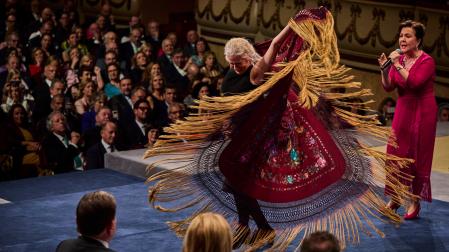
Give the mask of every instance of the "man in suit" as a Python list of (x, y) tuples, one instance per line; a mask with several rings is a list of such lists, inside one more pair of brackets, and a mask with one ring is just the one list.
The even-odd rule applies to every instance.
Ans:
[(51, 112), (50, 104), (52, 96), (51, 95), (50, 89), (55, 79), (55, 76), (57, 71), (57, 67), (51, 64), (46, 64), (44, 68), (43, 76), (36, 76), (33, 79), (33, 86), (32, 90), (33, 92), (33, 96), (35, 100), (35, 105), (33, 113), (33, 120), (36, 122), (45, 117)]
[(115, 145), (114, 147), (117, 130), (116, 123), (108, 121), (101, 127), (101, 141), (89, 148), (86, 155), (86, 159), (87, 163), (86, 168), (88, 170), (93, 169), (104, 168), (104, 157), (105, 153), (110, 153), (116, 151)]
[(149, 102), (145, 99), (140, 99), (135, 102), (133, 109), (135, 120), (131, 121), (124, 127), (122, 127), (123, 137), (122, 142), (123, 140), (127, 149), (135, 149), (142, 148), (146, 145), (148, 141), (147, 134), (148, 129), (148, 125), (147, 125), (150, 108)]
[(133, 56), (139, 49), (141, 45), (141, 37), (142, 33), (139, 27), (133, 27), (129, 35), (129, 41), (122, 44), (121, 43), (120, 50), (120, 56), (121, 56), (123, 60), (127, 60), (128, 67), (129, 66), (131, 66)]
[(188, 57), (192, 57), (190, 56), (196, 55), (196, 47), (195, 45), (199, 38), (198, 34), (196, 30), (189, 30), (186, 35), (186, 43), (184, 47), (184, 54)]
[(48, 117), (47, 123), (48, 135), (42, 140), (43, 154), (43, 168), (47, 169), (55, 174), (73, 171), (75, 166), (75, 159), (79, 154), (80, 152), (77, 145), (79, 140), (79, 134), (75, 132), (71, 132), (70, 141), (66, 134), (66, 118), (60, 111), (53, 111)]
[(62, 241), (56, 248), (56, 252), (79, 252), (83, 251), (96, 252), (113, 252), (115, 251), (109, 248), (109, 243), (113, 238), (116, 232), (116, 201), (113, 195), (104, 191), (95, 191), (84, 195), (79, 202), (76, 211), (76, 217), (77, 229), (80, 235), (77, 239), (70, 239)]
[(158, 58), (157, 57), (159, 51), (161, 47), (161, 44), (162, 38), (166, 37), (160, 31), (159, 27), (159, 23), (155, 20), (150, 20), (147, 24), (147, 35), (145, 36), (145, 40), (149, 43), (151, 44), (152, 50), (152, 57), (151, 61), (153, 61)]
[(129, 77), (125, 77), (120, 80), (119, 89), (120, 87), (120, 94), (112, 97), (109, 101), (109, 106), (111, 109), (114, 119), (118, 120), (119, 126), (125, 125), (126, 126), (129, 122), (134, 120), (133, 109), (133, 105), (130, 97), (131, 93), (132, 85), (132, 81)]
[(184, 57), (182, 49), (173, 49), (172, 41), (168, 39), (164, 39), (162, 43), (162, 47), (164, 54), (158, 60), (162, 73), (165, 79), (168, 84), (176, 87), (180, 100), (184, 99), (188, 92), (189, 80), (186, 73), (183, 69), (183, 61), (182, 63)]
[(95, 127), (88, 130), (83, 134), (84, 144), (85, 150), (87, 150), (92, 146), (100, 142), (101, 140), (101, 130), (104, 125), (112, 119), (112, 114), (111, 110), (107, 107), (101, 107), (98, 111), (95, 116)]

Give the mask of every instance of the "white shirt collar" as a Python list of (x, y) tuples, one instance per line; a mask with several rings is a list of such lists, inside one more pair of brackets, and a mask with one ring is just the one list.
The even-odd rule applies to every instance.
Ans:
[(63, 140), (65, 140), (65, 137), (53, 132), (53, 133), (63, 144), (66, 148), (68, 147), (68, 143), (67, 143)]
[(110, 146), (112, 146), (108, 144), (102, 139), (101, 138), (101, 142), (107, 153), (111, 153), (112, 152)]
[(99, 240), (101, 239), (91, 238), (94, 239), (100, 242), (100, 244), (101, 242), (103, 246), (107, 248), (109, 248), (109, 243), (107, 241)]
[(49, 86), (47, 87), (51, 87), (52, 80), (51, 82), (49, 79), (45, 78), (45, 83)]
[(174, 62), (173, 64), (175, 68), (181, 76), (185, 76), (186, 74), (186, 72), (175, 64)]
[(141, 130), (143, 134), (144, 136), (145, 134), (144, 124), (139, 121), (136, 119), (135, 121)]

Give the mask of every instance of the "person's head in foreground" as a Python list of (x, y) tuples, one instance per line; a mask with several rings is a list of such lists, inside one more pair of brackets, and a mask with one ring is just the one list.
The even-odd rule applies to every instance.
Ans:
[(116, 231), (116, 202), (113, 195), (104, 191), (97, 191), (95, 192), (91, 192), (84, 195), (79, 202), (76, 211), (76, 217), (77, 229), (80, 234), (84, 236), (108, 242), (111, 241)]
[(300, 249), (301, 252), (337, 252), (341, 251), (338, 239), (332, 234), (328, 232), (324, 231), (317, 231), (307, 236), (302, 242)]
[(189, 226), (183, 242), (183, 252), (230, 252), (232, 247), (232, 236), (230, 227), (228, 223), (224, 218), (224, 217), (218, 214), (207, 212), (199, 215), (195, 217)]

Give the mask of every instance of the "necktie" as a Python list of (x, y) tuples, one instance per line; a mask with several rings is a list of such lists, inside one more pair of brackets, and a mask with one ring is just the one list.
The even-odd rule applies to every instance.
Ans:
[(64, 136), (63, 141), (66, 147), (68, 147), (69, 142), (68, 141), (67, 137), (65, 137)]
[(115, 148), (111, 145), (110, 144), (109, 148), (111, 152), (114, 152), (115, 150)]

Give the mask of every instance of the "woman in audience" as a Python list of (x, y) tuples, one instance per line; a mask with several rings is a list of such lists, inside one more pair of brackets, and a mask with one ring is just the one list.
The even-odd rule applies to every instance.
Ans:
[(92, 100), (93, 100), (92, 104), (88, 111), (87, 111), (82, 115), (81, 128), (81, 132), (83, 133), (90, 129), (95, 127), (96, 123), (95, 118), (97, 113), (100, 109), (101, 108), (107, 104), (107, 97), (103, 92), (99, 92), (97, 93), (96, 93)]
[(149, 92), (151, 92), (151, 82), (153, 77), (157, 75), (162, 75), (160, 66), (158, 63), (154, 62), (150, 62), (145, 69), (143, 76), (142, 83), (144, 87), (148, 89)]
[(152, 56), (152, 49), (151, 44), (146, 42), (142, 42), (141, 47), (140, 45), (139, 51), (143, 52), (145, 55), (148, 62), (151, 62)]
[(105, 85), (104, 90), (104, 92), (108, 99), (112, 98), (112, 97), (121, 93), (120, 90), (119, 83), (120, 85), (120, 70), (119, 66), (115, 63), (110, 64), (106, 66), (106, 71), (108, 76), (109, 82)]
[(193, 219), (188, 228), (183, 243), (183, 252), (232, 252), (232, 238), (230, 226), (223, 216), (209, 212), (200, 214)]
[(148, 142), (144, 147), (151, 148), (157, 140), (159, 136), (159, 129), (156, 127), (152, 126), (148, 132), (147, 134)]
[(210, 85), (216, 89), (217, 85), (217, 81), (222, 75), (223, 71), (221, 67), (218, 63), (215, 54), (212, 52), (206, 52), (204, 56), (205, 62), (203, 63), (205, 63), (203, 67), (201, 67), (200, 72), (204, 77), (210, 79)]
[(39, 153), (41, 146), (39, 142), (35, 141), (32, 133), (29, 127), (29, 122), (25, 108), (20, 104), (13, 104), (9, 112), (9, 124), (10, 128), (9, 131), (10, 143), (12, 148), (13, 158), (16, 163), (15, 167), (17, 173), (17, 177), (25, 177), (37, 175), (37, 171), (39, 164)]
[(151, 80), (149, 94), (150, 94), (147, 98), (150, 104), (152, 110), (154, 110), (158, 105), (162, 105), (165, 101), (164, 93), (165, 89), (165, 84), (162, 75), (155, 75), (157, 76), (153, 76)]
[(24, 87), (22, 86), (20, 81), (15, 80), (13, 81), (9, 81), (4, 87), (2, 103), (1, 107), (4, 112), (7, 113), (10, 111), (11, 107), (15, 104), (21, 104), (27, 113), (27, 115), (30, 115), (32, 108), (32, 107), (34, 100), (32, 96), (24, 94), (26, 93), (26, 92)]
[(53, 39), (51, 35), (49, 34), (43, 34), (41, 38), (41, 43), (40, 41), (41, 48), (45, 54), (46, 57), (51, 57), (49, 56), (55, 55), (55, 51), (53, 45)]
[(30, 77), (32, 78), (35, 76), (39, 76), (43, 71), (46, 58), (46, 55), (43, 49), (38, 47), (36, 49), (35, 47), (32, 51), (31, 58), (32, 56), (32, 62), (29, 66)]
[[(195, 44), (196, 51), (196, 55), (191, 56), (190, 61), (191, 62), (195, 64), (199, 67), (202, 68), (200, 67), (204, 66), (205, 54), (209, 49), (207, 43), (205, 39), (201, 38), (199, 38), (199, 39)], [(186, 64), (187, 65), (189, 62)]]
[(96, 86), (95, 88), (95, 83), (92, 81), (89, 81), (85, 82), (81, 82), (80, 85), (80, 89), (82, 96), (82, 97), (77, 100), (76, 100), (75, 104), (76, 112), (81, 115), (83, 115), (88, 109), (90, 107), (92, 98), (95, 94)]
[(207, 82), (201, 82), (199, 83), (193, 87), (192, 96), (194, 99), (199, 100), (203, 99), (204, 96), (210, 96), (210, 92), (209, 85)]
[(130, 74), (134, 86), (137, 86), (141, 84), (143, 78), (143, 74), (147, 66), (147, 59), (145, 53), (141, 51), (138, 51), (133, 57), (132, 62), (132, 66)]

